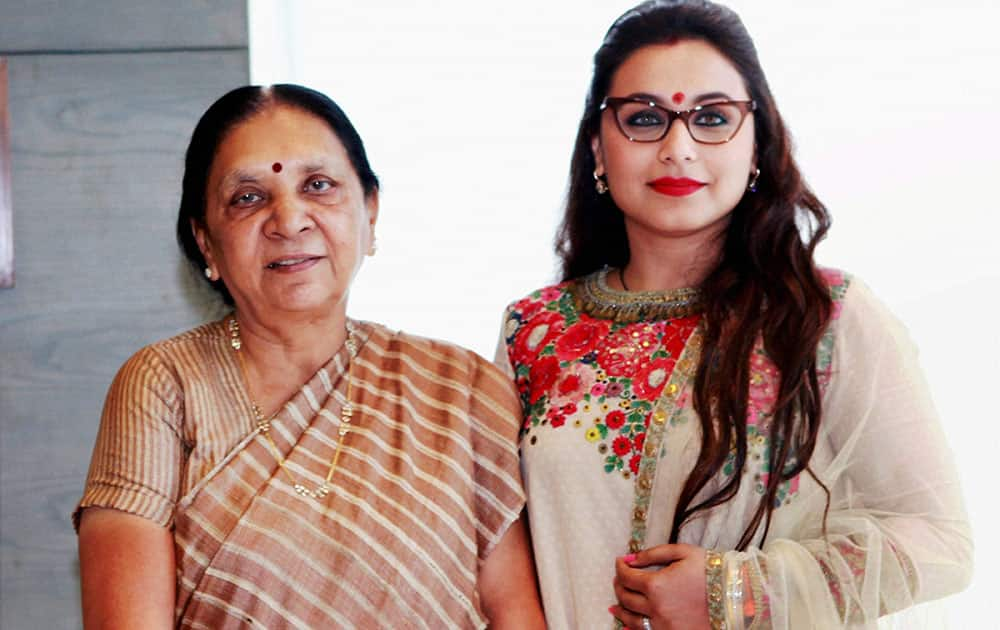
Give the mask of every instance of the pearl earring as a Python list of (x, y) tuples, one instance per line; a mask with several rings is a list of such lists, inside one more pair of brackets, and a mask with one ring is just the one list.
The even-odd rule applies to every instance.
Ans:
[(212, 279), (213, 281), (213, 275), (214, 275), (212, 270), (209, 266), (204, 269), (204, 274), (207, 279), (211, 281)]

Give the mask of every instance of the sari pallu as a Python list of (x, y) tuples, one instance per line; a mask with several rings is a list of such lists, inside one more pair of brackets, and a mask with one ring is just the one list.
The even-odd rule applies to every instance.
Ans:
[[(484, 628), (476, 588), (479, 565), (518, 515), (523, 505), (516, 451), (517, 400), (506, 378), (471, 352), (363, 324), (353, 370), (354, 416), (327, 496), (319, 500), (297, 494), (265, 435), (255, 431), (245, 435), (179, 498), (172, 512), (177, 568), (177, 627), (208, 628), (245, 627), (437, 627)], [(336, 447), (346, 383), (347, 348), (342, 348), (272, 419), (269, 433), (285, 459), (285, 468), (297, 482), (314, 489), (326, 476)], [(244, 415), (251, 414), (249, 400), (242, 386), (233, 405)]]

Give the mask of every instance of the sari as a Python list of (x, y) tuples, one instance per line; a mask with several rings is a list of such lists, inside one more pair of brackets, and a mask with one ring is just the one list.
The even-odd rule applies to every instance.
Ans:
[(80, 510), (92, 506), (116, 508), (173, 528), (177, 571), (176, 627), (191, 628), (269, 627), (485, 628), (476, 588), (479, 566), (519, 515), (524, 503), (516, 445), (519, 405), (509, 379), (475, 353), (448, 344), (394, 332), (372, 323), (357, 323), (357, 355), (352, 358), (345, 344), (275, 415), (268, 430), (292, 477), (310, 488), (322, 484), (337, 446), (348, 362), (353, 362), (353, 417), (328, 494), (320, 500), (298, 494), (276, 460), (271, 442), (258, 430), (223, 319), (142, 349), (124, 365), (109, 390), (84, 495), (73, 517), (78, 526)]
[[(769, 475), (771, 411), (776, 400), (780, 376), (759, 340), (751, 354), (746, 427), (747, 457), (742, 470), (735, 469), (735, 452), (691, 505), (701, 502), (738, 474), (739, 488), (729, 501), (695, 513), (681, 528), (678, 541), (714, 551), (706, 568), (706, 585), (713, 628), (798, 628), (875, 627), (878, 617), (964, 589), (971, 576), (972, 540), (954, 463), (906, 331), (859, 280), (833, 270), (822, 270), (834, 301), (833, 318), (816, 351), (823, 405), (820, 432), (808, 470), (780, 483), (767, 537), (761, 524), (744, 552), (735, 550), (763, 495)], [(607, 608), (617, 603), (613, 588), (615, 558), (668, 542), (681, 490), (700, 453), (701, 424), (692, 402), (695, 370), (701, 357), (702, 333), (697, 292), (687, 289), (663, 293), (628, 293), (609, 288), (605, 271), (539, 290), (507, 307), (497, 361), (516, 381), (523, 406), (522, 463), (533, 546), (547, 622), (555, 630), (617, 627)]]

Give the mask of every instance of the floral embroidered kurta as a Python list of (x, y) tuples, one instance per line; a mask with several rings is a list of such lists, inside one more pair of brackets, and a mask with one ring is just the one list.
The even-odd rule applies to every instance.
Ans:
[[(725, 552), (716, 594), (729, 628), (797, 628), (872, 625), (879, 615), (959, 590), (968, 580), (971, 567), (971, 538), (953, 464), (906, 332), (862, 284), (834, 271), (824, 271), (834, 302), (834, 318), (817, 351), (824, 405), (821, 433), (810, 467), (831, 491), (826, 543), (821, 530), (826, 494), (807, 472), (781, 484), (770, 530), (762, 549), (759, 537), (747, 552), (732, 551), (763, 494), (768, 474), (768, 424), (780, 376), (760, 345), (752, 352), (747, 425), (748, 455), (737, 494), (731, 501), (699, 514), (682, 528), (679, 541)], [(614, 558), (632, 551), (666, 543), (681, 487), (696, 461), (700, 445), (700, 423), (692, 407), (691, 394), (701, 343), (697, 299), (690, 290), (667, 294), (631, 294), (610, 289), (602, 273), (536, 291), (507, 308), (497, 360), (515, 379), (524, 409), (521, 452), (533, 544), (547, 620), (552, 629), (612, 628)], [(701, 496), (707, 496), (734, 473), (733, 457)]]

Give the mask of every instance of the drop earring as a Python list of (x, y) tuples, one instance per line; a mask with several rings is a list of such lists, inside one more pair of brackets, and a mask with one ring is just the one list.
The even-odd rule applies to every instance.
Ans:
[(760, 168), (755, 168), (748, 185), (748, 190), (751, 192), (756, 192), (758, 180), (760, 175)]
[(596, 192), (600, 195), (606, 194), (609, 189), (606, 182), (602, 178), (602, 176), (598, 174), (595, 169), (593, 175), (595, 182), (595, 188)]

